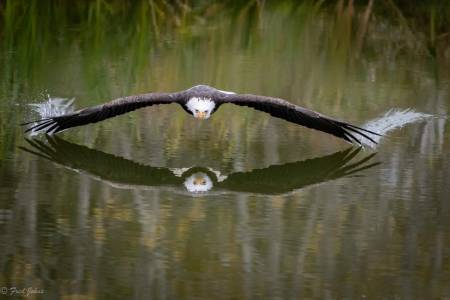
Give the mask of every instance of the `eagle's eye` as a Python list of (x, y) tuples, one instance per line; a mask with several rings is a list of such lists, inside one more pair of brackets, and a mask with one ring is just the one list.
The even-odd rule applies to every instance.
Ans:
[(199, 113), (199, 110), (197, 109), (196, 108), (195, 113)]
[(201, 183), (201, 185), (206, 185), (206, 180), (202, 180)]

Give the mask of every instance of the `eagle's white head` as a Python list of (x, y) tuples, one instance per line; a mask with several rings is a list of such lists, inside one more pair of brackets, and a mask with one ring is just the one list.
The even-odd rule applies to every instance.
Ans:
[(214, 101), (213, 101), (209, 98), (205, 98), (191, 97), (186, 104), (188, 110), (191, 111), (194, 117), (200, 119), (208, 119), (211, 115), (214, 109), (215, 105)]
[(184, 184), (187, 190), (194, 193), (203, 192), (209, 191), (213, 186), (213, 183), (210, 177), (206, 174), (202, 172), (197, 172), (188, 177), (184, 182)]

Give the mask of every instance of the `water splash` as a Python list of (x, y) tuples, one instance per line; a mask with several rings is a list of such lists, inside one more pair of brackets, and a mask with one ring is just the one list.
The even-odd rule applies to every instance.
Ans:
[[(369, 130), (379, 133), (382, 136), (376, 136), (373, 138), (378, 144), (381, 139), (385, 137), (387, 133), (391, 132), (392, 130), (400, 128), (408, 124), (426, 120), (435, 117), (434, 115), (417, 112), (412, 109), (391, 109), (382, 116), (378, 118), (372, 120), (363, 125), (363, 128)], [(377, 145), (367, 140), (363, 144), (373, 149), (375, 149)]]
[[(73, 98), (69, 99), (67, 98), (63, 98), (55, 97), (53, 98), (49, 95), (47, 95), (47, 101), (40, 103), (33, 103), (29, 104), (32, 108), (32, 110), (39, 114), (39, 119), (58, 116), (74, 112), (74, 109), (72, 105), (75, 99)], [(37, 135), (39, 133), (32, 131), (29, 136)]]
[(45, 118), (63, 115), (75, 111), (72, 105), (74, 101), (74, 98), (69, 99), (67, 98), (61, 98), (57, 97), (53, 98), (47, 95), (47, 102), (28, 104), (32, 106), (34, 111), (38, 113), (41, 118)]

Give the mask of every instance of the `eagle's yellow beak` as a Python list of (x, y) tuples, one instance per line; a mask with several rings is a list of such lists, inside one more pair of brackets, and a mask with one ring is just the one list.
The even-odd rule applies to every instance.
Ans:
[(202, 177), (196, 177), (193, 182), (195, 186), (196, 185), (204, 185), (206, 184), (206, 180)]
[(201, 119), (205, 119), (207, 116), (207, 112), (205, 111), (203, 112), (198, 112), (196, 116), (197, 116), (197, 118)]

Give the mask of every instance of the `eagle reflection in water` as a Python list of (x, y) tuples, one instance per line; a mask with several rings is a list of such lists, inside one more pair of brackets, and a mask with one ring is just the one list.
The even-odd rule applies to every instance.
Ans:
[(261, 194), (284, 194), (307, 186), (356, 174), (361, 171), (377, 165), (381, 162), (371, 162), (376, 153), (360, 153), (362, 148), (349, 147), (345, 150), (321, 157), (278, 165), (274, 165), (261, 169), (256, 169), (246, 172), (237, 172), (225, 175), (211, 168), (200, 167), (182, 168), (173, 169), (148, 166), (117, 156), (72, 143), (55, 136), (46, 136), (48, 143), (34, 139), (26, 139), (29, 147), (21, 147), (21, 149), (77, 171), (83, 172), (119, 188), (152, 187), (158, 187), (179, 190), (184, 188), (195, 194), (201, 194), (213, 190), (222, 191), (243, 192)]

